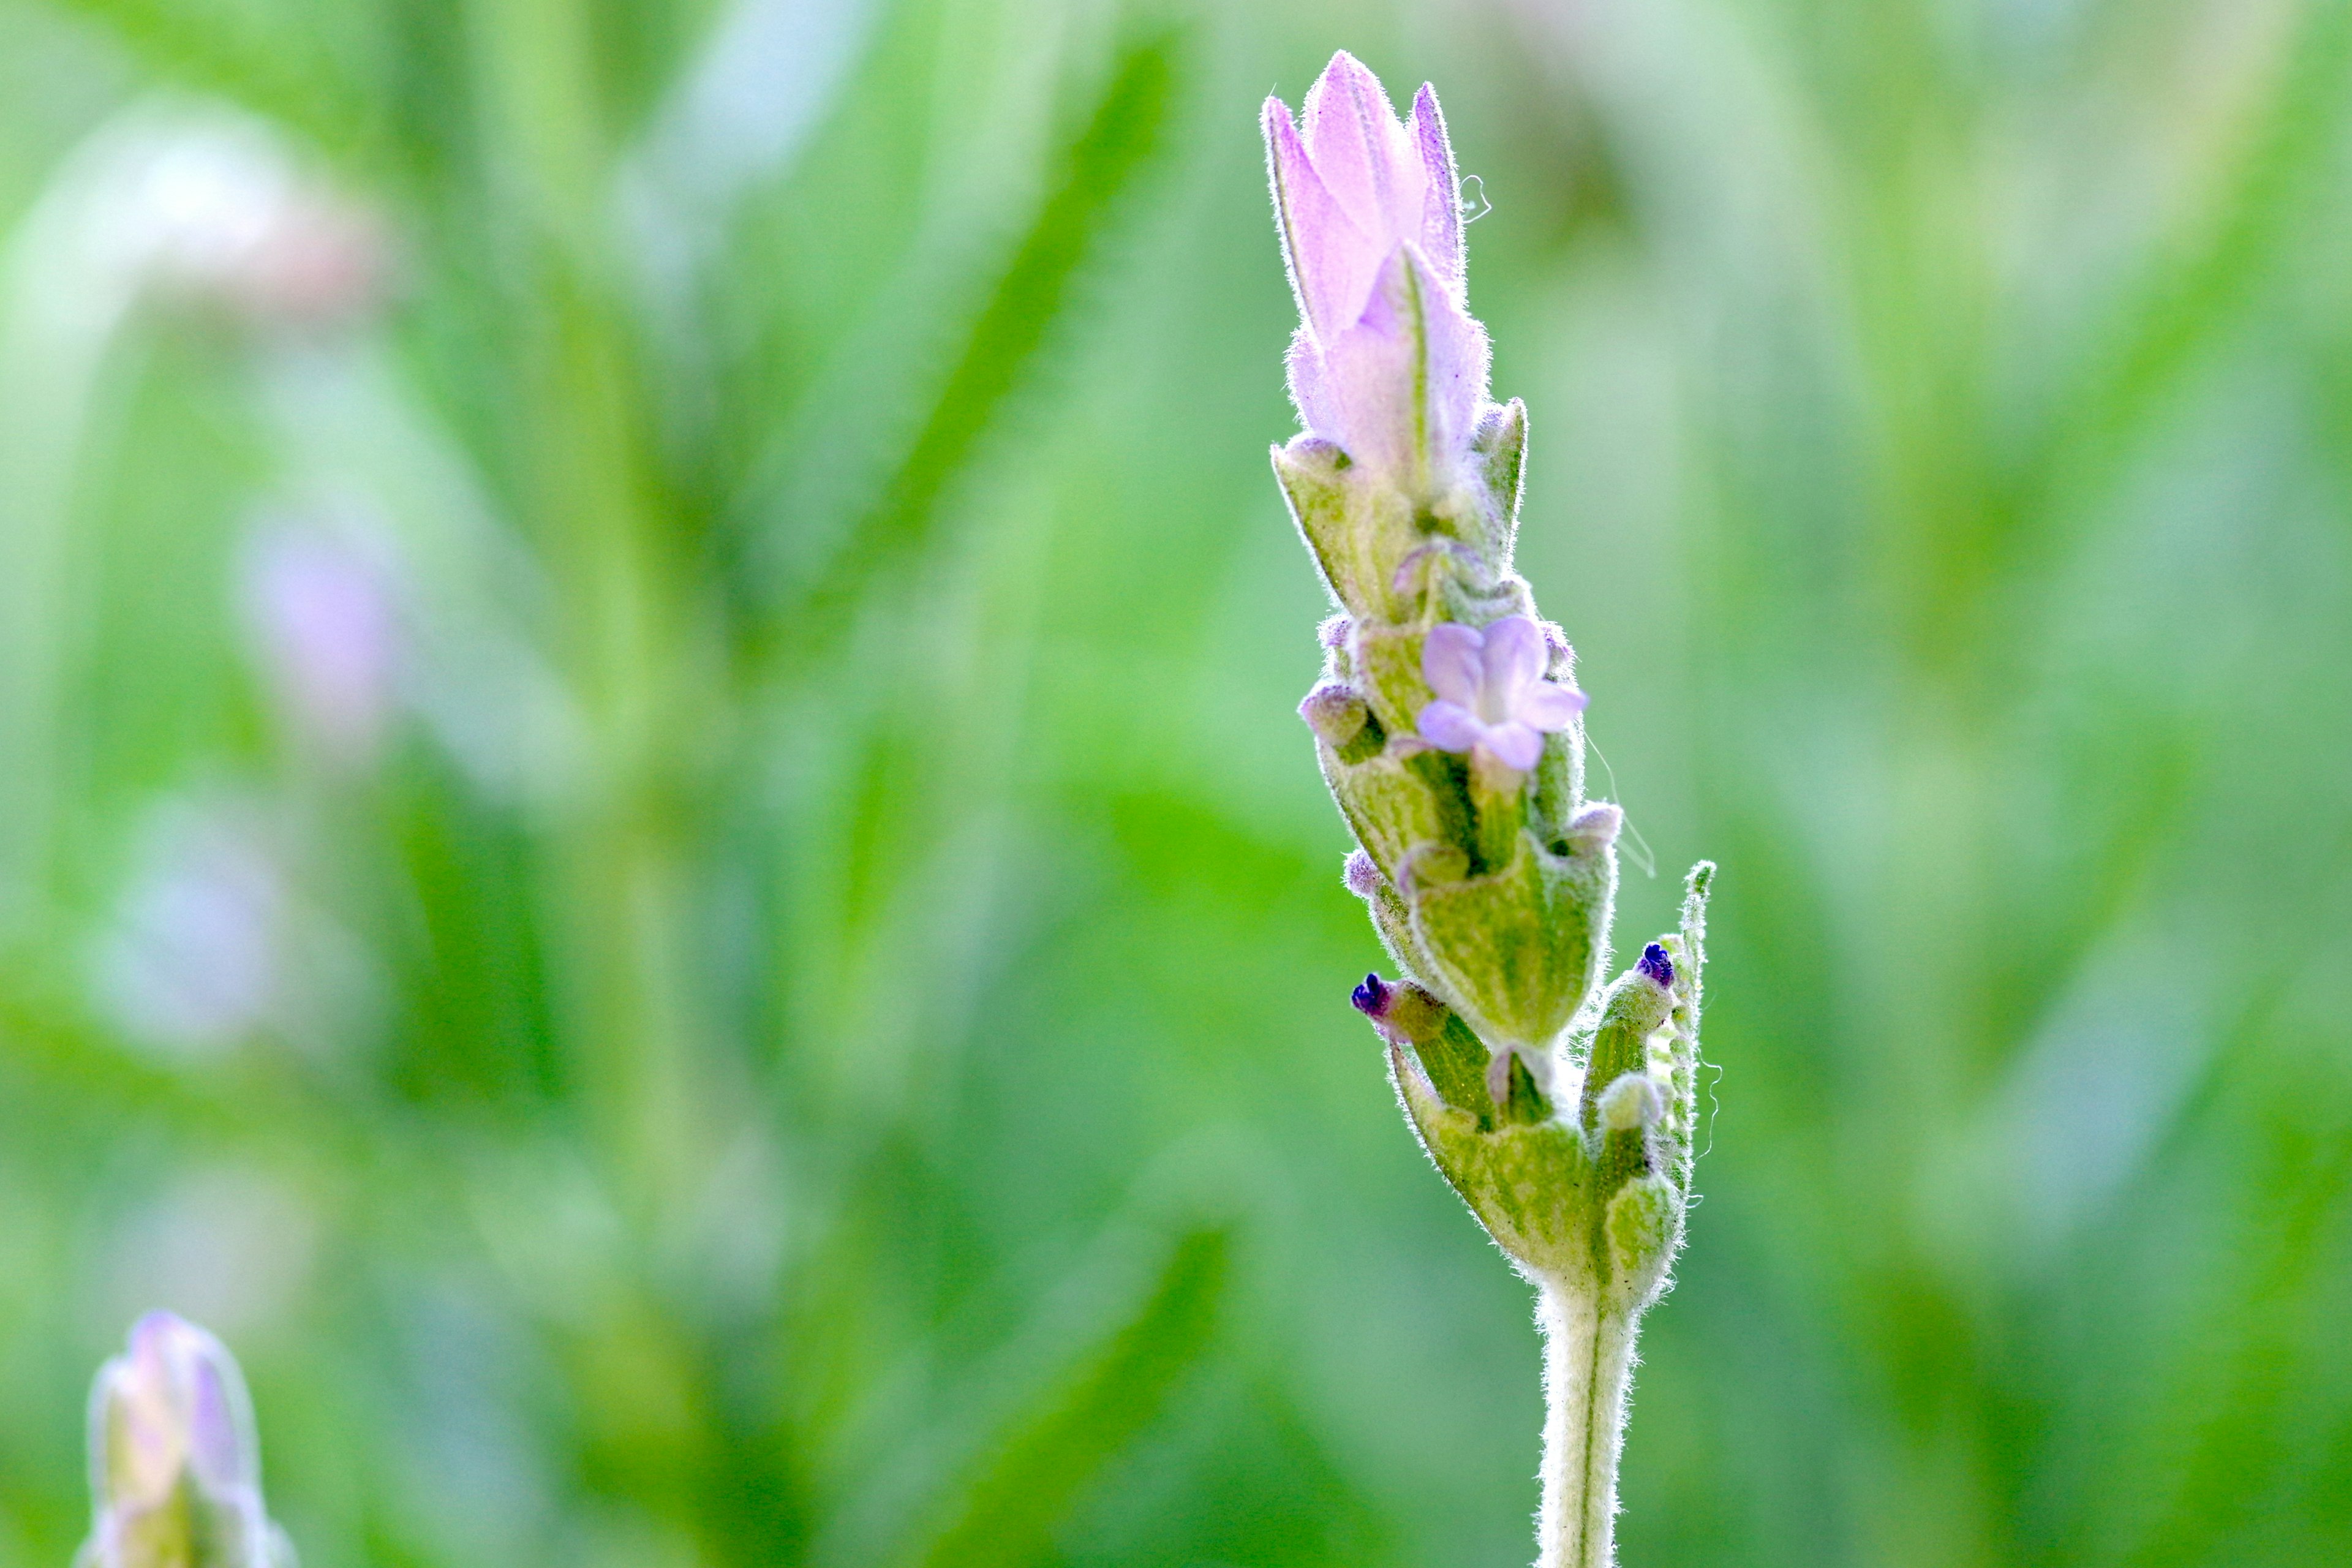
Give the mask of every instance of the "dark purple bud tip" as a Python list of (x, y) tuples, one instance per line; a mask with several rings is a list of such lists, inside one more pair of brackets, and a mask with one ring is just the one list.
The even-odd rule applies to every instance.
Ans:
[(1665, 951), (1659, 943), (1647, 944), (1637, 966), (1640, 973), (1663, 988), (1671, 988), (1675, 976), (1672, 962)]
[(1389, 1009), (1391, 997), (1391, 987), (1376, 973), (1368, 973), (1362, 983), (1353, 989), (1351, 995), (1352, 1004), (1370, 1018), (1378, 1019), (1384, 1016)]

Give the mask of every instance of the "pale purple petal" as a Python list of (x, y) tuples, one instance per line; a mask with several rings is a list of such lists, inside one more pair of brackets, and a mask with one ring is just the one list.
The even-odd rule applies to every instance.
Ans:
[(1482, 742), (1491, 753), (1507, 766), (1523, 772), (1533, 768), (1541, 755), (1544, 740), (1539, 732), (1524, 723), (1510, 721), (1487, 728)]
[(1424, 416), (1433, 483), (1446, 483), (1467, 451), (1489, 388), (1490, 350), (1485, 329), (1461, 308), (1458, 287), (1444, 286), (1431, 268), (1430, 279), (1438, 286), (1423, 289), (1422, 307), (1425, 348), (1426, 400)]
[(1303, 328), (1296, 333), (1287, 357), (1289, 390), (1306, 431), (1346, 448), (1347, 443), (1338, 404), (1331, 392), (1324, 355), (1309, 331)]
[(1423, 652), (1423, 679), (1443, 701), (1465, 710), (1476, 710), (1483, 669), (1481, 649), (1485, 639), (1477, 630), (1451, 621), (1433, 626), (1425, 638)]
[(1416, 730), (1423, 740), (1441, 750), (1456, 752), (1467, 752), (1488, 735), (1489, 731), (1467, 709), (1448, 700), (1439, 700), (1426, 704), (1416, 718)]
[(1357, 463), (1405, 483), (1420, 472), (1425, 413), (1413, 395), (1423, 376), (1416, 289), (1402, 251), (1382, 268), (1360, 322), (1322, 343), (1329, 401), (1339, 428), (1334, 437)]
[(1416, 237), (1433, 265), (1455, 293), (1459, 294), (1465, 274), (1463, 236), (1458, 192), (1459, 179), (1443, 117), (1433, 88), (1425, 82), (1414, 98), (1410, 128), (1426, 180), (1421, 231)]
[(1304, 142), (1327, 187), (1359, 229), (1375, 240), (1383, 255), (1398, 240), (1418, 235), (1426, 176), (1375, 75), (1344, 50), (1336, 54), (1306, 99), (1301, 114)]
[(1588, 695), (1575, 689), (1546, 681), (1538, 683), (1518, 703), (1512, 711), (1515, 718), (1541, 731), (1555, 731), (1568, 728), (1588, 705)]
[(1540, 629), (1528, 616), (1513, 615), (1500, 618), (1485, 627), (1483, 683), (1492, 711), (1500, 716), (1517, 716), (1525, 693), (1540, 679), (1549, 656)]
[(1364, 297), (1388, 247), (1367, 237), (1342, 209), (1314, 165), (1281, 100), (1269, 97), (1263, 110), (1269, 174), (1286, 258), (1302, 316), (1318, 335), (1326, 339), (1351, 324), (1361, 313)]
[(1335, 442), (1387, 484), (1418, 493), (1445, 492), (1458, 482), (1488, 390), (1490, 354), (1486, 332), (1464, 310), (1462, 233), (1453, 158), (1433, 92), (1423, 89), (1408, 122), (1397, 119), (1373, 74), (1342, 51), (1315, 83), (1295, 121), (1278, 100), (1268, 100), (1263, 116), (1269, 170), (1287, 264), (1313, 351), (1294, 347), (1290, 366), (1293, 396), (1310, 432)]
[(215, 1488), (251, 1484), (255, 1478), (249, 1473), (252, 1457), (239, 1421), (238, 1394), (233, 1391), (228, 1381), (238, 1374), (215, 1359), (227, 1356), (215, 1342), (195, 1346), (189, 1373), (188, 1452), (198, 1475)]
[(1324, 346), (1334, 401), (1346, 434), (1339, 438), (1352, 458), (1414, 483), (1446, 484), (1463, 460), (1486, 387), (1487, 352), (1484, 330), (1464, 313), (1412, 246), (1391, 254), (1380, 274), (1358, 324)]

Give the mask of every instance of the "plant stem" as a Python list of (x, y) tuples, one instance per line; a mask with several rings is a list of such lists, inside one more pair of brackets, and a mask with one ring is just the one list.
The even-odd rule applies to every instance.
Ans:
[(1546, 1422), (1537, 1568), (1612, 1568), (1617, 1472), (1637, 1325), (1633, 1312), (1605, 1309), (1591, 1294), (1544, 1284), (1539, 1290), (1538, 1319), (1545, 1339)]

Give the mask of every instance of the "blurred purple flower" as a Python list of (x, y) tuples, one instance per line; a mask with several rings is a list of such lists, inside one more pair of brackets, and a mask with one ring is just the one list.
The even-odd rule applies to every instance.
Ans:
[(1582, 691), (1542, 679), (1549, 653), (1540, 626), (1525, 616), (1498, 618), (1482, 632), (1454, 622), (1433, 626), (1423, 647), (1423, 675), (1437, 698), (1422, 708), (1415, 723), (1422, 740), (1439, 749), (1462, 753), (1478, 747), (1505, 766), (1523, 772), (1533, 767), (1542, 752), (1543, 733), (1565, 730), (1585, 708), (1589, 698)]
[(401, 652), (394, 585), (385, 564), (329, 531), (279, 523), (265, 530), (248, 545), (241, 563), (240, 599), (258, 659), (295, 731), (337, 762), (362, 761), (375, 750), (394, 704)]
[(130, 1332), (128, 1351), (102, 1365), (93, 1387), (89, 1418), (94, 1527), (80, 1561), (102, 1568), (162, 1568), (164, 1563), (262, 1568), (276, 1543), (260, 1500), (257, 1442), (244, 1379), (233, 1357), (211, 1334), (167, 1311), (142, 1316)]
[(121, 1032), (141, 1042), (190, 1054), (224, 1049), (261, 1026), (277, 1010), (286, 977), (279, 947), (287, 895), (279, 869), (254, 828), (239, 813), (173, 803), (148, 828), (141, 867), (94, 955), (94, 977), (100, 1005)]
[(1409, 124), (1398, 121), (1377, 79), (1351, 56), (1340, 51), (1306, 97), (1298, 125), (1279, 99), (1269, 98), (1263, 108), (1269, 171), (1288, 271), (1303, 321), (1289, 354), (1290, 390), (1309, 435), (1333, 442), (1392, 480), (1424, 493), (1446, 488), (1465, 452), (1486, 394), (1489, 351), (1485, 331), (1465, 313), (1463, 240), (1454, 163), (1434, 93), (1426, 84), (1416, 94)]

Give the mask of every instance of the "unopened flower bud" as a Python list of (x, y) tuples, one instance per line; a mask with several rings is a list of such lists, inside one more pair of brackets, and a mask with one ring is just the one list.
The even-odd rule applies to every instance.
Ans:
[(131, 1330), (127, 1353), (105, 1363), (95, 1381), (89, 1417), (94, 1529), (78, 1561), (86, 1568), (291, 1568), (291, 1550), (267, 1517), (260, 1490), (258, 1449), (246, 1384), (234, 1359), (214, 1336), (168, 1312), (143, 1317)]
[(1596, 849), (1613, 844), (1622, 830), (1623, 820), (1622, 809), (1612, 802), (1590, 802), (1575, 813), (1569, 822), (1568, 836), (1580, 848)]
[(1450, 1013), (1444, 1004), (1426, 989), (1409, 981), (1388, 983), (1376, 973), (1369, 973), (1351, 994), (1351, 1002), (1387, 1037), (1417, 1045), (1427, 1043), (1444, 1029)]
[(1299, 705), (1299, 715), (1326, 744), (1336, 750), (1346, 748), (1362, 732), (1370, 712), (1361, 696), (1352, 688), (1340, 681), (1324, 681), (1312, 689)]
[(1632, 1131), (1652, 1125), (1664, 1115), (1664, 1100), (1655, 1083), (1643, 1072), (1628, 1072), (1620, 1076), (1602, 1091), (1597, 1102), (1601, 1124), (1607, 1131)]

